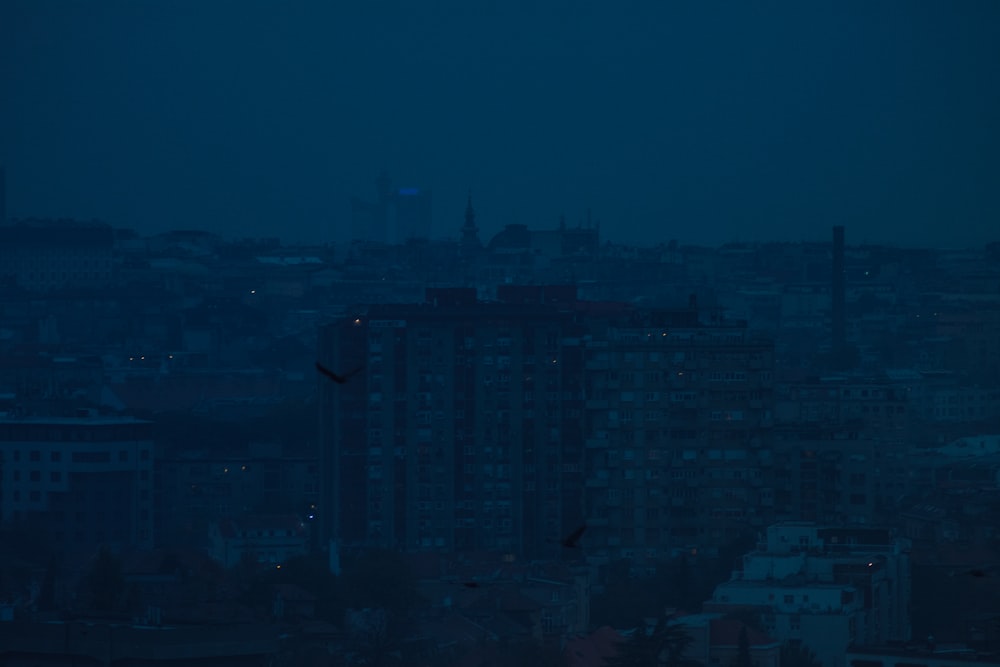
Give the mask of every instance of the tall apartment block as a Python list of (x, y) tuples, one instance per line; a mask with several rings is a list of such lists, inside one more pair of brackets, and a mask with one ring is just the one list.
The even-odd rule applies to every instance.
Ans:
[(904, 487), (890, 479), (892, 461), (898, 452), (907, 450), (910, 431), (910, 393), (904, 385), (884, 378), (851, 377), (836, 375), (778, 384), (775, 398), (774, 459), (782, 484), (776, 492), (777, 506), (786, 510), (775, 519), (800, 519), (832, 524), (874, 524), (892, 519), (895, 499), (904, 494)]
[(534, 558), (559, 556), (558, 538), (583, 521), (584, 443), (584, 377), (582, 335), (586, 305), (575, 301), (575, 288), (527, 287), (500, 289), (497, 302), (477, 302), (474, 289), (428, 289), (426, 303), (374, 305), (320, 330), (319, 355), (321, 362), (344, 373), (363, 366), (363, 370), (344, 384), (321, 382), (321, 467), (323, 500), (316, 513), (324, 536), (345, 545), (377, 545), (408, 550), (492, 550)]
[(62, 418), (0, 417), (0, 516), (5, 524), (27, 522), (43, 526), (53, 547), (66, 553), (89, 556), (102, 544), (117, 549), (131, 547), (150, 548), (153, 544), (153, 452), (151, 423), (130, 418), (82, 416)]
[(707, 555), (772, 521), (773, 495), (767, 434), (771, 419), (772, 343), (753, 339), (743, 325), (699, 324), (697, 309), (638, 310), (622, 304), (576, 301), (574, 288), (520, 287), (498, 289), (498, 302), (477, 302), (473, 290), (429, 290), (427, 304), (372, 306), (321, 331), (320, 360), (341, 372), (363, 365), (365, 370), (343, 385), (324, 381), (321, 388), (324, 495), (320, 515), (325, 536), (350, 544), (375, 544), (407, 549), (500, 550), (535, 558), (560, 556), (559, 537), (586, 521), (586, 557), (598, 561), (622, 557), (662, 558), (677, 550), (701, 549)]
[(742, 323), (701, 323), (694, 303), (687, 310), (635, 311), (628, 322), (616, 323), (586, 339), (584, 346), (587, 392), (586, 417), (586, 506), (588, 522), (588, 554), (595, 558), (664, 558), (683, 550), (711, 556), (755, 527), (761, 528), (773, 520), (773, 491), (768, 434), (771, 425), (773, 342), (755, 339)]

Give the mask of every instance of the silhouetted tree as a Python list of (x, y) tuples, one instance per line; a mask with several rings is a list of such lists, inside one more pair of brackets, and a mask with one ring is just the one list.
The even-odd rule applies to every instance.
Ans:
[(753, 662), (750, 651), (750, 647), (748, 633), (746, 624), (741, 624), (738, 640), (738, 651), (735, 662), (735, 667), (753, 667)]
[(798, 641), (787, 641), (780, 647), (780, 661), (781, 667), (822, 667), (822, 663), (814, 653), (805, 645)]
[(544, 646), (534, 642), (516, 642), (504, 646), (500, 652), (499, 658), (496, 662), (497, 667), (565, 667), (568, 663), (565, 652), (553, 647)]
[(92, 606), (95, 611), (106, 613), (116, 611), (125, 591), (125, 582), (121, 562), (107, 547), (102, 547), (93, 561), (85, 579), (87, 591), (89, 592)]
[(382, 549), (376, 549), (365, 552), (346, 562), (341, 579), (341, 592), (348, 607), (360, 608), (383, 608), (391, 612), (407, 613), (417, 607), (421, 601), (416, 586), (416, 579), (404, 558), (398, 552)]
[(759, 613), (748, 609), (736, 609), (727, 613), (723, 617), (724, 619), (741, 621), (748, 629), (761, 633), (765, 633), (765, 629), (761, 620)]
[(39, 611), (51, 611), (56, 608), (55, 587), (58, 571), (58, 567), (56, 559), (51, 559), (46, 569), (36, 604)]
[(637, 628), (633, 637), (617, 644), (617, 654), (605, 660), (605, 667), (701, 667), (701, 662), (684, 656), (694, 639), (683, 626), (663, 620), (650, 632), (646, 632), (644, 627)]
[(694, 582), (692, 582), (693, 573), (686, 555), (682, 554), (676, 559), (672, 569), (672, 583), (673, 595), (678, 607), (687, 609), (688, 608), (695, 609), (698, 601), (694, 599), (696, 595)]
[(271, 571), (273, 580), (277, 582), (294, 584), (316, 596), (316, 616), (337, 624), (342, 623), (344, 604), (341, 593), (341, 583), (336, 576), (331, 573), (324, 557), (317, 555), (307, 555), (291, 559), (279, 570)]
[(409, 615), (424, 602), (417, 591), (416, 579), (404, 558), (398, 552), (382, 549), (375, 549), (359, 554), (345, 562), (343, 572), (339, 580), (339, 592), (341, 601), (346, 608), (371, 611), (364, 618), (365, 631), (358, 633), (356, 648), (368, 665), (378, 665), (386, 661), (390, 653), (398, 647), (405, 631)]

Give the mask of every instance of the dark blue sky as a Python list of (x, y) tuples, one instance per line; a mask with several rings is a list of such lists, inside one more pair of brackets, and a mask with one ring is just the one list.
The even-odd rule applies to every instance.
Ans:
[(383, 166), (398, 185), (424, 185), (434, 189), (435, 235), (457, 235), (470, 186), (486, 239), (509, 221), (551, 227), (563, 212), (573, 224), (591, 207), (607, 239), (630, 242), (676, 239), (688, 242), (827, 239), (832, 224), (846, 224), (849, 240), (962, 245), (1000, 237), (1000, 1), (954, 1), (620, 2), (569, 0), (282, 2), (239, 0), (1, 0), (0, 5), (0, 163), (7, 167), (9, 215), (99, 218), (146, 233), (181, 227), (210, 229), (231, 236), (280, 236), (288, 242), (342, 240), (350, 229), (348, 196), (372, 194), (374, 179)]

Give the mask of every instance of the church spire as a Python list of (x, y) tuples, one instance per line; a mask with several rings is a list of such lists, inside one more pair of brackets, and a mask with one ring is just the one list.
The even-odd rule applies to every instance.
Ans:
[(472, 204), (471, 189), (468, 194), (467, 205), (465, 213), (465, 229), (475, 229), (475, 213)]
[(475, 212), (472, 204), (471, 189), (467, 201), (467, 206), (465, 212), (465, 221), (462, 230), (462, 246), (466, 248), (479, 248), (481, 245), (478, 236), (478, 229), (475, 223)]

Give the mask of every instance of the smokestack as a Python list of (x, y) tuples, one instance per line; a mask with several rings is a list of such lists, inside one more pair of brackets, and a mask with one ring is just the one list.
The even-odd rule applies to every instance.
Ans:
[(6, 175), (4, 167), (0, 167), (0, 225), (5, 225), (7, 220), (6, 213)]
[(831, 309), (832, 317), (832, 337), (831, 346), (834, 362), (838, 368), (843, 368), (847, 364), (846, 353), (846, 283), (845, 260), (845, 230), (843, 226), (833, 226), (832, 282), (831, 289), (832, 299)]

